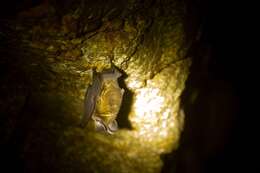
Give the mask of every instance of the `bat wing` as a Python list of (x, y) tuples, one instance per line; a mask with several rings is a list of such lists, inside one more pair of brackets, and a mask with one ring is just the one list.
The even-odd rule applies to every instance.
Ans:
[(84, 113), (81, 122), (81, 127), (85, 127), (95, 112), (96, 105), (97, 99), (100, 94), (102, 85), (102, 81), (101, 81), (99, 76), (97, 75), (95, 75), (93, 80), (92, 85), (89, 86), (86, 92), (84, 103)]

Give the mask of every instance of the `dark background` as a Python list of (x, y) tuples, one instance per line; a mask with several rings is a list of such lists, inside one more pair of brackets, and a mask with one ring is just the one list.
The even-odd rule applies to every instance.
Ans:
[[(187, 27), (193, 29), (199, 26), (201, 29), (201, 39), (192, 46), (190, 54), (194, 57), (191, 69), (191, 74), (187, 82), (187, 88), (183, 95), (183, 103), (186, 114), (186, 122), (184, 132), (182, 136), (180, 147), (177, 153), (177, 164), (175, 169), (179, 172), (183, 173), (190, 172), (194, 173), (199, 172), (213, 173), (216, 172), (256, 172), (257, 154), (257, 146), (256, 142), (257, 124), (256, 118), (258, 114), (253, 111), (255, 103), (257, 99), (255, 87), (257, 78), (255, 75), (256, 68), (254, 56), (250, 55), (252, 48), (252, 42), (247, 40), (253, 30), (249, 22), (251, 18), (245, 2), (237, 2), (220, 0), (218, 1), (196, 0), (186, 0), (188, 14), (187, 19)], [(195, 89), (200, 91), (198, 98), (194, 104), (189, 103), (189, 99)], [(165, 172), (169, 171), (165, 166)]]

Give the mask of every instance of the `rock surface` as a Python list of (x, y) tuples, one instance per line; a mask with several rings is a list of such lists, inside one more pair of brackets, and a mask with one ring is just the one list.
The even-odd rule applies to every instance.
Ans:
[[(180, 96), (185, 86), (191, 60), (185, 56), (189, 45), (186, 38), (183, 25), (184, 5), (176, 1), (140, 1), (133, 0), (104, 2), (100, 0), (93, 2), (75, 0), (69, 2), (60, 9), (58, 3), (45, 5), (47, 13), (30, 15), (30, 11), (18, 15), (16, 19), (5, 21), (1, 33), (1, 54), (5, 55), (0, 62), (4, 73), (1, 83), (4, 96), (0, 106), (3, 117), (2, 125), (4, 139), (2, 143), (7, 145), (15, 143), (20, 146), (18, 152), (24, 162), (25, 172), (81, 172), (131, 173), (140, 172), (155, 173), (160, 172), (163, 163), (159, 156), (176, 149), (183, 124), (183, 117), (180, 113)], [(99, 71), (110, 68), (110, 60), (126, 75), (120, 82), (126, 91), (118, 118), (119, 130), (113, 136), (96, 132), (91, 123), (84, 129), (78, 127), (83, 111), (83, 101), (87, 86), (92, 82), (92, 69), (95, 68)]]

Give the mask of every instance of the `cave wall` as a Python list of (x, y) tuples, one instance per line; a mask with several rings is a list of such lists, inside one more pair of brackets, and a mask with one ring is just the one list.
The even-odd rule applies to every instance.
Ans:
[[(172, 152), (177, 148), (184, 121), (184, 115), (180, 108), (180, 96), (185, 86), (185, 82), (188, 76), (192, 58), (186, 55), (192, 41), (187, 37), (184, 23), (185, 5), (178, 1), (131, 1), (84, 1), (76, 0), (74, 1), (43, 1), (17, 12), (14, 18), (6, 19), (1, 26), (1, 51), (3, 58), (1, 65), (4, 73), (1, 83), (4, 98), (1, 102), (2, 128), (4, 138), (1, 143), (7, 148), (3, 156), (7, 158), (7, 163), (16, 163), (20, 166), (11, 169), (18, 170), (22, 169), (29, 172), (160, 172), (163, 165), (160, 155)], [(111, 61), (125, 76), (120, 80), (127, 92), (123, 100), (122, 109), (118, 115), (119, 131), (111, 135), (96, 132), (93, 126), (93, 122), (83, 129), (79, 127), (83, 110), (84, 96), (87, 88), (92, 82), (92, 72), (94, 68), (99, 72), (111, 67)]]

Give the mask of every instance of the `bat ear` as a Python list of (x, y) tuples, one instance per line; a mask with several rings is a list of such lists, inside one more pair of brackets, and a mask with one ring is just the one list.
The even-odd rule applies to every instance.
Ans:
[(122, 73), (121, 73), (111, 60), (111, 68), (116, 78), (118, 78), (122, 76), (124, 74)]
[(123, 75), (118, 69), (114, 68), (114, 72), (116, 77), (117, 78), (121, 77)]

